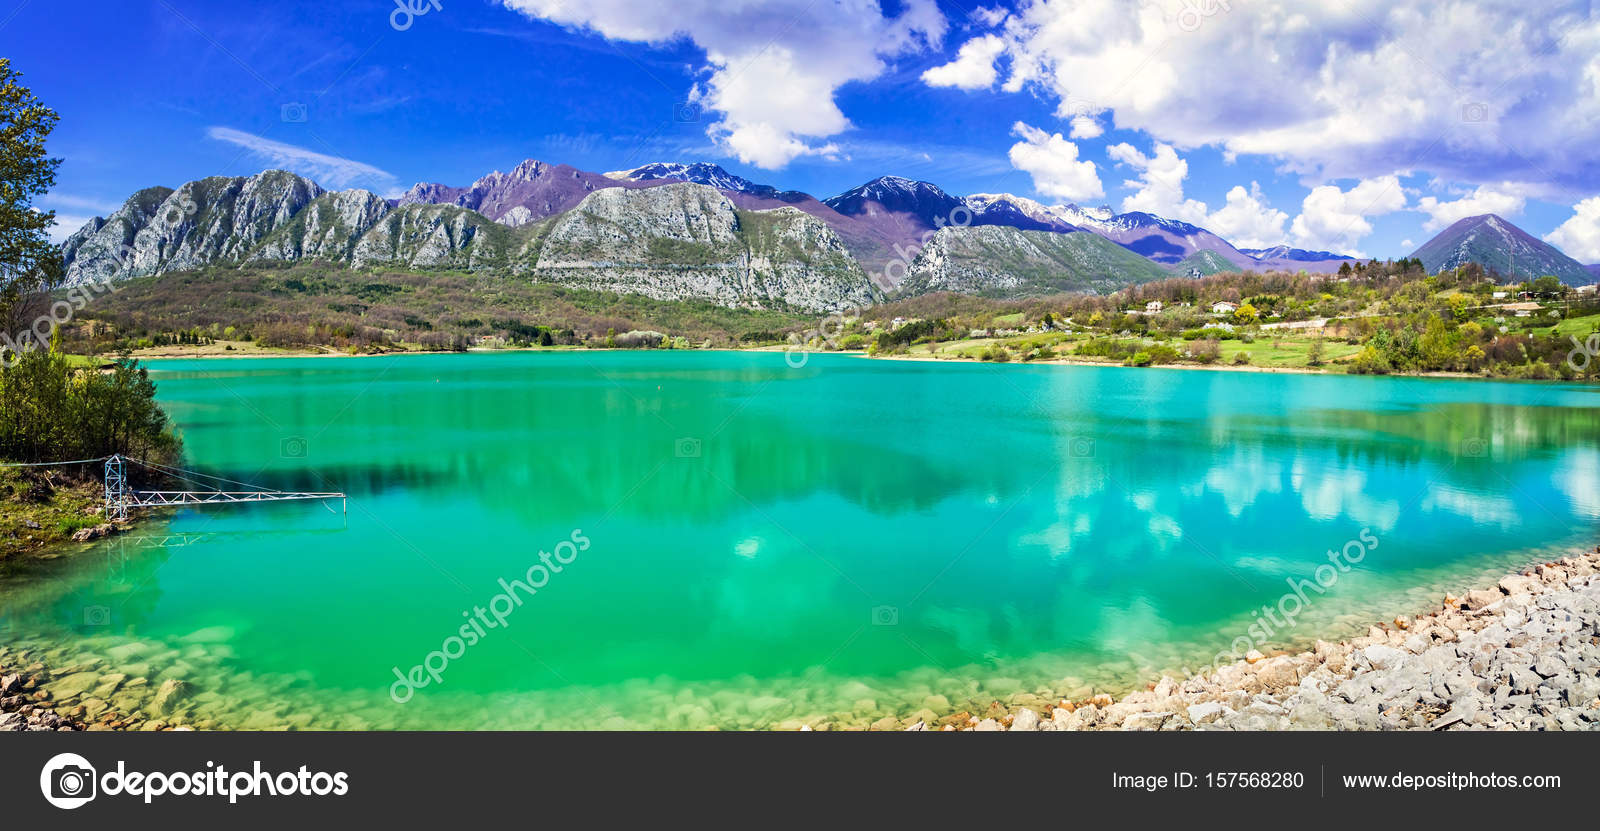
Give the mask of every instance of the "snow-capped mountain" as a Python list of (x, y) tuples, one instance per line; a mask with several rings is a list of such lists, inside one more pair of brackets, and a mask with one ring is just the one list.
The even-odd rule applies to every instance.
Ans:
[(927, 227), (932, 228), (951, 223), (965, 205), (960, 198), (950, 195), (932, 183), (912, 180), (896, 176), (883, 176), (822, 201), (826, 205), (846, 216), (876, 215), (882, 213), (904, 214), (914, 217)]
[(981, 193), (968, 195), (964, 201), (972, 213), (974, 225), (997, 225), (1036, 230), (1068, 231), (1077, 230), (1078, 227), (1059, 216), (1054, 209), (1034, 200), (1007, 193), (990, 194)]
[(1431, 272), (1458, 267), (1471, 261), (1511, 279), (1529, 279), (1544, 275), (1554, 275), (1569, 285), (1585, 285), (1593, 280), (1593, 274), (1583, 265), (1549, 244), (1531, 235), (1495, 214), (1486, 214), (1462, 219), (1448, 227), (1413, 253)]
[(595, 173), (579, 170), (564, 164), (553, 165), (529, 158), (505, 173), (495, 171), (477, 180), (468, 187), (460, 188), (434, 183), (418, 183), (400, 197), (397, 204), (445, 204), (468, 208), (502, 224), (514, 227), (567, 211), (576, 206), (585, 196), (596, 190), (625, 184)]
[(1198, 251), (1213, 251), (1237, 267), (1260, 267), (1258, 261), (1241, 252), (1221, 237), (1205, 229), (1190, 223), (1168, 219), (1144, 212), (1114, 213), (1107, 207), (1088, 209), (1069, 204), (1052, 208), (1053, 212), (1061, 221), (1076, 225), (1112, 240), (1158, 263), (1175, 265)]
[(1248, 248), (1238, 249), (1259, 261), (1276, 260), (1282, 260), (1300, 262), (1317, 262), (1330, 260), (1339, 261), (1354, 259), (1349, 256), (1326, 251), (1314, 251), (1291, 247), (1284, 244), (1269, 248)]
[(765, 196), (776, 196), (779, 192), (776, 187), (756, 183), (728, 171), (716, 164), (701, 162), (687, 164), (672, 162), (655, 162), (629, 170), (607, 172), (607, 177), (621, 181), (643, 182), (658, 181), (680, 181), (706, 185), (725, 191)]

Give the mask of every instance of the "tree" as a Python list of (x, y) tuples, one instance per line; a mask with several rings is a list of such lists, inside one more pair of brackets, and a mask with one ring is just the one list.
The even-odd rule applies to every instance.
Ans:
[(19, 83), (20, 75), (12, 70), (9, 58), (0, 57), (0, 321), (12, 329), (13, 315), (25, 294), (52, 286), (61, 280), (63, 268), (59, 250), (48, 238), (48, 229), (54, 225), (54, 212), (38, 212), (32, 206), (33, 199), (46, 193), (53, 185), (60, 160), (46, 157), (44, 142), (59, 119), (56, 113), (39, 102), (28, 89)]
[(1545, 275), (1537, 278), (1531, 282), (1530, 290), (1541, 296), (1555, 296), (1563, 294), (1565, 287), (1555, 275)]
[(1255, 306), (1249, 303), (1245, 303), (1233, 312), (1233, 318), (1235, 323), (1242, 325), (1249, 325), (1255, 323), (1259, 317), (1259, 313)]

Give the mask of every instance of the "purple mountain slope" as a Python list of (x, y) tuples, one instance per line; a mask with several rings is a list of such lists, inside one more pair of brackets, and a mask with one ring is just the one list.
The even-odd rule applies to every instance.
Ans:
[(868, 273), (880, 273), (890, 261), (915, 258), (920, 239), (946, 224), (998, 225), (1031, 231), (1070, 232), (1085, 229), (1158, 263), (1173, 266), (1200, 251), (1210, 251), (1239, 269), (1332, 272), (1347, 260), (1339, 255), (1288, 248), (1240, 250), (1206, 228), (1141, 212), (1115, 214), (1108, 208), (1086, 209), (1073, 205), (1049, 207), (1031, 199), (1003, 193), (955, 197), (932, 183), (893, 176), (880, 177), (824, 201), (799, 191), (785, 191), (738, 176), (713, 163), (654, 162), (627, 170), (600, 174), (529, 159), (506, 173), (494, 172), (465, 187), (420, 182), (399, 199), (398, 203), (451, 204), (475, 210), (504, 225), (522, 225), (570, 210), (592, 191), (612, 187), (642, 188), (684, 180), (717, 188), (743, 210), (763, 210), (789, 205), (818, 218), (834, 229)]
[(758, 184), (728, 171), (716, 164), (701, 162), (689, 164), (656, 162), (630, 170), (608, 172), (606, 176), (613, 179), (643, 183), (662, 181), (679, 181), (696, 183), (714, 187), (726, 193), (738, 193), (774, 199), (787, 204), (792, 204), (810, 199), (809, 195), (796, 191), (782, 191), (770, 185)]
[(592, 191), (610, 187), (642, 187), (648, 184), (620, 181), (562, 164), (553, 166), (530, 158), (506, 173), (496, 171), (481, 178), (468, 187), (460, 188), (432, 183), (418, 183), (400, 198), (399, 203), (450, 204), (472, 209), (504, 225), (518, 226), (570, 210)]
[(844, 215), (858, 217), (890, 214), (904, 217), (902, 223), (908, 227), (932, 228), (953, 222), (964, 204), (960, 198), (952, 196), (933, 184), (894, 176), (884, 176), (865, 183), (836, 196), (823, 200), (825, 204)]
[(1561, 251), (1494, 214), (1486, 214), (1462, 219), (1442, 231), (1412, 254), (1432, 272), (1454, 268), (1473, 262), (1508, 279), (1523, 280), (1545, 275), (1554, 275), (1567, 285), (1585, 285), (1594, 279), (1593, 272)]
[(1301, 262), (1342, 261), (1356, 259), (1348, 256), (1326, 251), (1314, 251), (1291, 247), (1284, 244), (1269, 248), (1244, 248), (1239, 250), (1258, 260), (1283, 260)]

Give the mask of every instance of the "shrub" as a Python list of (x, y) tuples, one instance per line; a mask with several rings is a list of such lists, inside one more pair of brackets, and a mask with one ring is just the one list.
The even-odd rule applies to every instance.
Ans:
[(1351, 361), (1350, 372), (1354, 374), (1387, 374), (1394, 369), (1388, 358), (1372, 345), (1368, 345)]
[(1246, 352), (1240, 351), (1235, 354), (1232, 360), (1232, 363), (1237, 366), (1249, 365), (1251, 362), (1251, 356)]

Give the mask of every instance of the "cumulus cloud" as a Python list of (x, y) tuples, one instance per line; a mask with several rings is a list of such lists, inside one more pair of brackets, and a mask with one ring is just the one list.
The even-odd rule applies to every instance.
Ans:
[(1099, 199), (1104, 196), (1104, 189), (1096, 166), (1092, 161), (1080, 160), (1078, 147), (1059, 133), (1052, 134), (1019, 121), (1013, 125), (1012, 133), (1023, 140), (1011, 147), (1009, 157), (1014, 167), (1030, 174), (1034, 182), (1035, 190), (1044, 196), (1078, 202)]
[(46, 232), (48, 240), (58, 245), (87, 224), (92, 217), (88, 215), (64, 213), (56, 211), (53, 224)]
[(1134, 191), (1121, 201), (1122, 212), (1142, 211), (1199, 225), (1218, 234), (1236, 245), (1247, 247), (1268, 247), (1282, 243), (1287, 213), (1270, 207), (1257, 182), (1252, 182), (1248, 190), (1242, 186), (1235, 186), (1226, 193), (1224, 205), (1213, 213), (1205, 202), (1185, 196), (1184, 183), (1188, 174), (1188, 164), (1171, 145), (1158, 142), (1148, 156), (1131, 145), (1122, 143), (1107, 147), (1107, 154), (1113, 159), (1137, 171), (1137, 178), (1124, 181), (1123, 185)]
[(330, 155), (227, 127), (214, 126), (207, 129), (208, 137), (242, 147), (270, 165), (303, 175), (323, 186), (338, 189), (361, 183), (373, 190), (392, 188), (395, 182), (394, 175), (377, 167), (351, 159)]
[(996, 35), (986, 35), (966, 42), (960, 49), (955, 60), (950, 63), (928, 69), (921, 75), (923, 82), (936, 87), (953, 87), (969, 90), (987, 88), (994, 84), (999, 74), (994, 62), (1005, 49), (1005, 42)]
[(1072, 117), (1070, 121), (1070, 129), (1069, 136), (1074, 139), (1084, 140), (1096, 138), (1104, 134), (1104, 128), (1093, 115), (1081, 114)]
[(1146, 156), (1128, 143), (1121, 143), (1107, 147), (1107, 154), (1117, 161), (1134, 169), (1138, 174), (1138, 178), (1124, 181), (1124, 186), (1135, 191), (1122, 200), (1122, 212), (1141, 211), (1196, 224), (1207, 222), (1208, 207), (1202, 202), (1184, 197), (1183, 183), (1188, 173), (1188, 165), (1169, 144), (1157, 143), (1152, 156)]
[(1479, 186), (1469, 194), (1447, 202), (1431, 196), (1421, 198), (1417, 204), (1417, 210), (1428, 214), (1429, 218), (1424, 224), (1425, 230), (1439, 230), (1463, 218), (1491, 213), (1509, 217), (1521, 212), (1526, 202), (1526, 198), (1521, 189), (1515, 185), (1508, 184), (1501, 187)]
[(1002, 89), (1035, 88), (1060, 99), (1087, 99), (1115, 113), (1116, 124), (1182, 148), (1213, 144), (1228, 154), (1272, 155), (1309, 182), (1370, 178), (1421, 165), (1455, 182), (1545, 182), (1579, 194), (1600, 180), (1600, 143), (1592, 141), (1592, 125), (1600, 122), (1600, 15), (1590, 15), (1584, 3), (1527, 4), (1508, 0), (1358, 0), (1195, 4), (1172, 0), (1028, 0), (1001, 24), (1011, 68)]
[(1406, 196), (1397, 176), (1391, 174), (1361, 181), (1347, 192), (1334, 185), (1326, 185), (1313, 188), (1303, 201), (1301, 214), (1292, 222), (1291, 231), (1297, 245), (1309, 248), (1334, 249), (1360, 256), (1358, 247), (1360, 240), (1370, 234), (1373, 228), (1368, 218), (1398, 211), (1405, 207)]
[(1600, 263), (1600, 195), (1583, 200), (1574, 206), (1574, 214), (1544, 238), (1561, 249), (1568, 255), (1584, 263)]
[(686, 39), (705, 51), (709, 78), (693, 97), (722, 117), (708, 128), (708, 134), (744, 162), (768, 169), (782, 167), (798, 156), (836, 152), (826, 140), (851, 126), (834, 101), (834, 92), (845, 83), (875, 79), (887, 69), (886, 59), (941, 43), (948, 25), (933, 0), (907, 0), (896, 17), (886, 17), (876, 0), (837, 0), (827, 3), (798, 0), (730, 4), (716, 0), (681, 0), (671, 4), (639, 0), (500, 0), (505, 6), (533, 18), (591, 32), (612, 40), (659, 44)]
[(1008, 17), (1009, 12), (1003, 8), (997, 7), (976, 7), (970, 14), (971, 19), (983, 25), (991, 27), (999, 25)]
[(1285, 237), (1283, 227), (1288, 218), (1285, 212), (1272, 208), (1264, 198), (1258, 183), (1252, 182), (1249, 189), (1236, 185), (1226, 195), (1226, 204), (1208, 217), (1205, 227), (1236, 245), (1251, 248), (1266, 248), (1282, 243)]
[(112, 201), (57, 192), (52, 192), (40, 198), (38, 207), (40, 211), (53, 211), (55, 215), (53, 224), (47, 231), (47, 236), (52, 243), (60, 244), (96, 216), (106, 216), (119, 208), (121, 204)]

